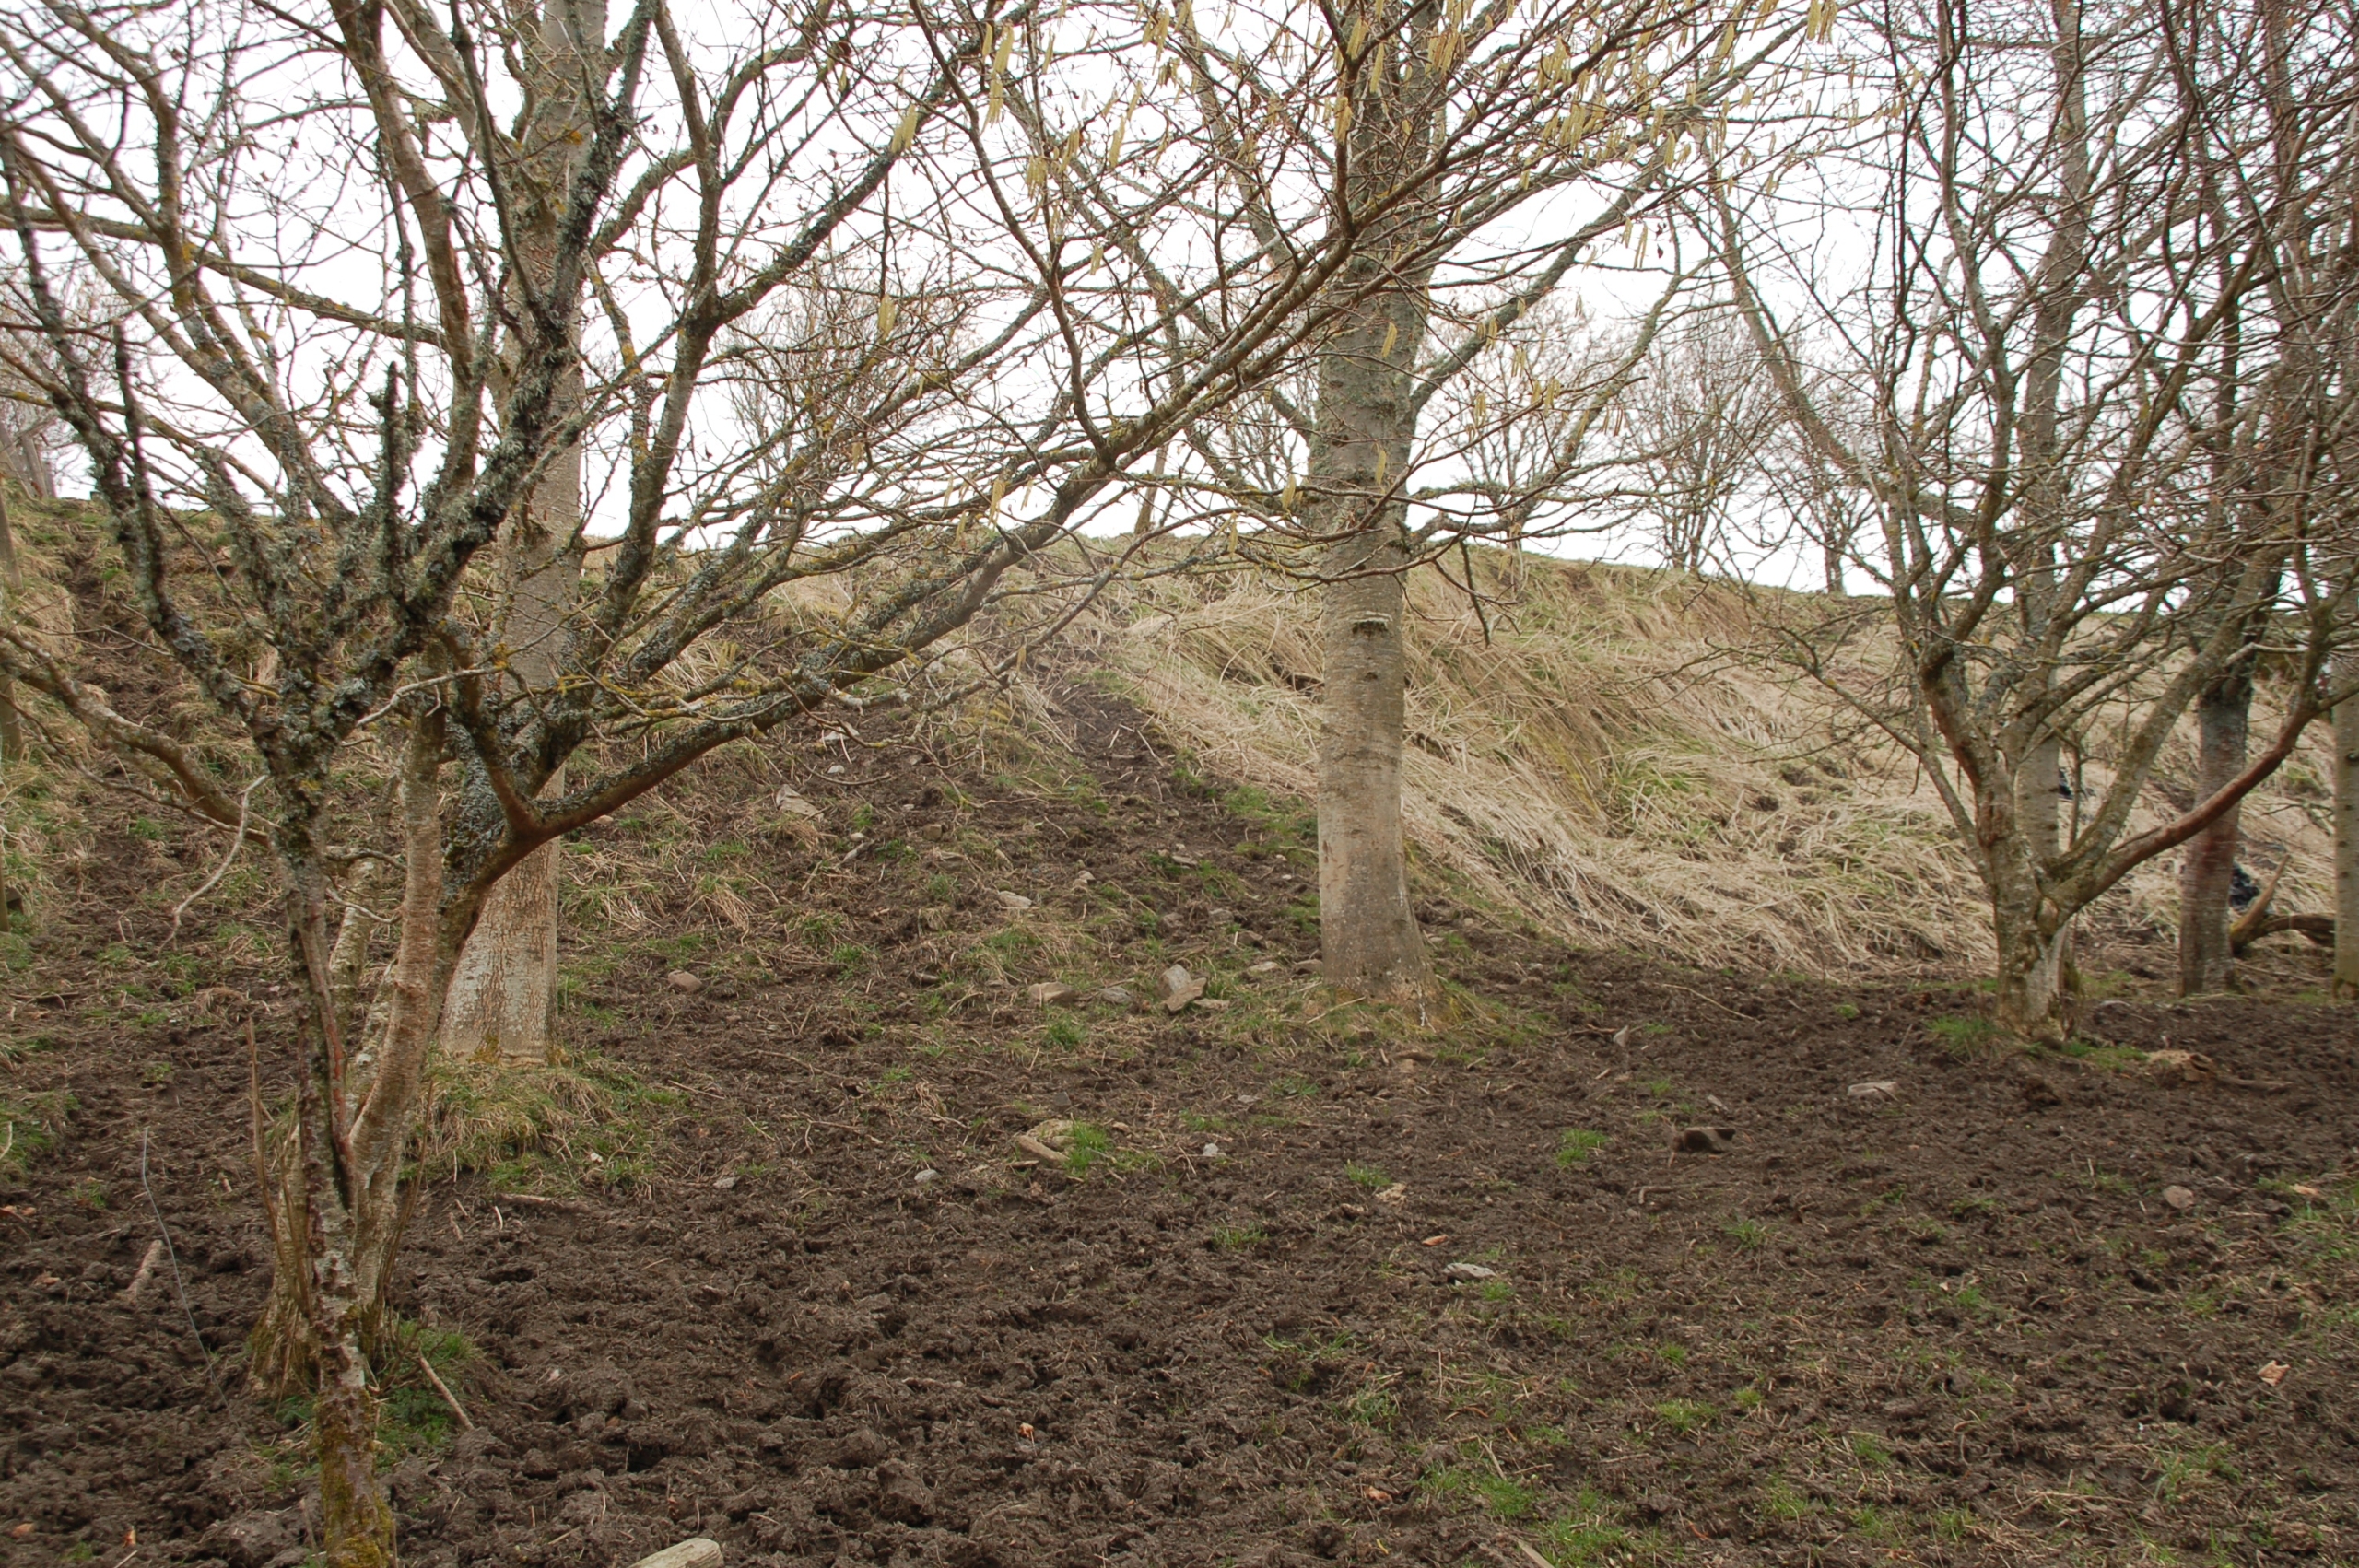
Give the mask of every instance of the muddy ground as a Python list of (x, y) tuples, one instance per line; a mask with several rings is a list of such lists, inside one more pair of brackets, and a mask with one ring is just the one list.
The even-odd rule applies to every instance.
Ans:
[[(413, 1564), (619, 1564), (691, 1533), (719, 1539), (734, 1564), (1457, 1563), (2245, 1563), (2359, 1562), (2359, 1028), (2348, 1012), (2287, 1001), (2119, 1000), (2098, 1008), (2077, 1056), (2001, 1049), (1963, 989), (1846, 989), (1562, 950), (1436, 892), (1424, 911), (1451, 999), (1426, 1022), (1332, 1001), (1309, 976), (1310, 850), (1299, 811), (1199, 781), (1135, 714), (1077, 692), (1069, 706), (1080, 765), (995, 775), (913, 745), (839, 741), (780, 752), (760, 791), (714, 784), (602, 828), (575, 851), (583, 875), (628, 868), (666, 833), (720, 870), (569, 926), (566, 1103), (503, 1144), (480, 1126), (522, 1091), (487, 1074), (451, 1078), (396, 1295), (410, 1360), (387, 1356), (387, 1456)], [(286, 1012), (252, 931), (168, 941), (166, 887), (201, 876), (205, 846), (163, 835), (107, 837), (7, 977), (9, 1153), (0, 1158), (0, 1536), (11, 1562), (300, 1564), (308, 1534), (299, 1401), (270, 1406), (247, 1391), (241, 1355), (268, 1267), (248, 1142), (247, 1017), (262, 1040), (266, 1094), (284, 1093)], [(1115, 984), (1147, 997), (1169, 962), (1211, 977), (1210, 999), (1176, 1016), (1089, 995)], [(2203, 1050), (2248, 1086), (2165, 1087), (2139, 1071), (2140, 1049)], [(1036, 1163), (1013, 1140), (1045, 1118), (1084, 1123), (1078, 1156)], [(472, 1430), (411, 1369), (421, 1354), (445, 1376)], [(174, 1249), (127, 1298), (162, 1223)], [(1054, 979), (1086, 994), (1043, 1006), (1026, 988)]]

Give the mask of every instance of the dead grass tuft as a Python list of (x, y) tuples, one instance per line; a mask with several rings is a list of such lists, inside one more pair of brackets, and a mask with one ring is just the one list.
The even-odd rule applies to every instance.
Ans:
[[(1801, 597), (1636, 569), (1529, 559), (1515, 579), (1494, 559), (1477, 562), (1484, 588), (1504, 603), (1483, 614), (1430, 572), (1414, 579), (1404, 811), (1423, 867), (1580, 945), (1629, 948), (1698, 965), (1848, 977), (1977, 973), (1989, 962), (1986, 905), (1935, 795), (1909, 758), (1818, 689), (1744, 657), (1780, 615), (1815, 613)], [(1156, 717), (1201, 770), (1299, 799), (1314, 794), (1320, 661), (1313, 593), (1277, 577), (1239, 574), (1157, 579), (1114, 599), (1075, 629), (1073, 641)], [(2283, 907), (2306, 907), (2318, 895), (2323, 816), (2311, 803), (2323, 763), (2306, 749), (2280, 783), (2258, 794), (2248, 813), (2259, 867), (2290, 853)], [(2176, 864), (2144, 867), (2091, 920), (2098, 933), (2169, 937), (2176, 912)], [(2159, 794), (2192, 766), (2184, 739), (2166, 761)], [(1020, 720), (1039, 697), (1021, 692), (996, 719)], [(2085, 764), (2092, 786), (2105, 779), (2105, 755), (2094, 750)], [(1846, 657), (1882, 657), (1872, 636)]]

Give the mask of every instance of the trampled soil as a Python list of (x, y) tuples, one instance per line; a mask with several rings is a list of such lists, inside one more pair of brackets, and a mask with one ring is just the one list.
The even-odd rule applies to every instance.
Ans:
[[(636, 1128), (425, 1185), (396, 1297), (476, 1424), (459, 1433), (406, 1366), (387, 1369), (405, 1556), (415, 1564), (619, 1564), (693, 1533), (719, 1539), (733, 1563), (1369, 1563), (2359, 1562), (2359, 1020), (2291, 1001), (2111, 1002), (2091, 1030), (2118, 1047), (2195, 1048), (2260, 1088), (2158, 1086), (2121, 1049), (2032, 1059), (1977, 1036), (1970, 996), (1706, 974), (1554, 947), (1440, 901), (1425, 910), (1456, 1012), (1431, 1027), (1334, 1002), (1295, 966), (1316, 943), (1295, 907), (1310, 875), (1297, 821), (1196, 784), (1129, 710), (1076, 694), (1071, 715), (1093, 783), (1061, 790), (948, 767), (916, 745), (816, 744), (784, 755), (791, 783), (824, 812), (818, 840), (767, 797), (710, 790), (681, 809), (752, 861), (777, 906), (574, 948), (568, 1029)], [(298, 1420), (246, 1392), (240, 1349), (267, 1270), (247, 1137), (246, 1001), (281, 1076), (285, 1016), (263, 969), (172, 970), (150, 887), (202, 854), (126, 838), (100, 847), (79, 903), (10, 979), (8, 1105), (46, 1107), (54, 1141), (0, 1181), (0, 1535), (13, 1562), (300, 1563), (307, 1529)], [(1172, 960), (1213, 976), (1213, 1010), (1034, 1004), (1024, 988), (1050, 978), (1144, 990)], [(1108, 1145), (1079, 1173), (1029, 1163), (1012, 1140), (1047, 1117), (1091, 1123)], [(176, 1251), (127, 1302), (161, 1217)], [(1724, 1153), (1674, 1150), (1682, 1128), (1731, 1129)]]

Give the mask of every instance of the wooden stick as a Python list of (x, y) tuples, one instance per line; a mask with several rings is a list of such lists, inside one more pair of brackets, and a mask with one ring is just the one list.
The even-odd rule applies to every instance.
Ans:
[(421, 1352), (417, 1358), (418, 1365), (431, 1385), (452, 1412), (463, 1431), (474, 1431), (475, 1424), (460, 1402)]
[(126, 1303), (136, 1305), (165, 1253), (164, 1244), (158, 1240), (150, 1243), (132, 1281), (123, 1293)]

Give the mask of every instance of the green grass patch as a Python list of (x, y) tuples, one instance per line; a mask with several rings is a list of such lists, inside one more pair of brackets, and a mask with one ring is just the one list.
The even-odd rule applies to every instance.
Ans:
[(1925, 1028), (1954, 1057), (1964, 1057), (1989, 1047), (2001, 1038), (2001, 1031), (1990, 1019), (1978, 1015), (1953, 1015), (1928, 1020)]
[(1676, 1435), (1684, 1436), (1709, 1424), (1719, 1413), (1714, 1407), (1698, 1401), (1676, 1398), (1655, 1405), (1654, 1411), (1667, 1430)]
[(1097, 1162), (1106, 1157), (1111, 1147), (1111, 1140), (1107, 1130), (1092, 1123), (1076, 1121), (1072, 1126), (1065, 1161), (1067, 1169), (1075, 1176), (1086, 1175)]
[(1567, 1167), (1586, 1162), (1595, 1153), (1609, 1144), (1611, 1139), (1602, 1131), (1587, 1129), (1567, 1129), (1562, 1133), (1555, 1154), (1555, 1161), (1560, 1167)]
[(79, 1105), (70, 1093), (55, 1091), (24, 1095), (0, 1102), (0, 1173), (22, 1175), (35, 1159), (53, 1147)]

